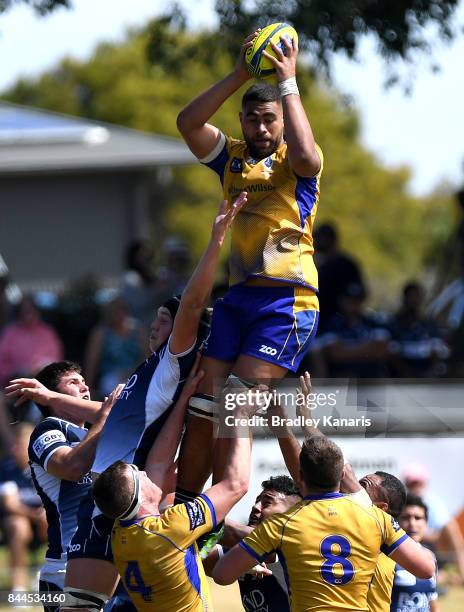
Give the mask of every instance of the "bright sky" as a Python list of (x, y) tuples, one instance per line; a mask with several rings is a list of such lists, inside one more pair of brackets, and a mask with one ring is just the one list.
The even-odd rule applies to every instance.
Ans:
[[(434, 57), (442, 68), (441, 74), (435, 75), (428, 70), (429, 58), (423, 58), (419, 63), (412, 96), (406, 97), (398, 86), (386, 92), (383, 87), (385, 72), (382, 62), (375, 55), (372, 44), (367, 40), (362, 46), (361, 64), (354, 64), (341, 57), (334, 58), (335, 85), (343, 92), (351, 95), (360, 113), (362, 124), (362, 138), (365, 145), (387, 164), (394, 166), (406, 164), (412, 168), (411, 190), (418, 194), (428, 193), (443, 180), (459, 187), (464, 181), (464, 125), (462, 103), (464, 91), (463, 81), (464, 35), (460, 40), (447, 47), (441, 46)], [(74, 0), (74, 8), (70, 10), (61, 9), (44, 18), (37, 17), (31, 9), (22, 3), (0, 17), (0, 91), (10, 85), (20, 76), (34, 76), (53, 66), (66, 54), (85, 60), (99, 41), (121, 39), (128, 26), (141, 25), (171, 4), (168, 0)], [(181, 4), (186, 8), (192, 27), (213, 26), (216, 22), (213, 10), (214, 0), (182, 0)], [(464, 25), (464, 1), (458, 15), (457, 22)]]

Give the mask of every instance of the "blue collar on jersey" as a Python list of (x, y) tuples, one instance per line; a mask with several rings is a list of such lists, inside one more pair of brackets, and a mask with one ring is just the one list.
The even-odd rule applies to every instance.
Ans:
[(145, 519), (150, 517), (154, 517), (158, 518), (162, 515), (158, 514), (148, 514), (150, 515), (145, 515), (134, 519), (126, 520), (119, 520), (121, 527), (127, 527), (136, 524), (141, 521)]
[(302, 500), (311, 500), (313, 501), (325, 499), (332, 499), (342, 497), (345, 495), (339, 492), (329, 492), (327, 493), (320, 493), (312, 495), (305, 496)]

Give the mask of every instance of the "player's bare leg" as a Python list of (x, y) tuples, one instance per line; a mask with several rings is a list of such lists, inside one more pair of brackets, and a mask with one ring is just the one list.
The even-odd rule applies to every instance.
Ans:
[[(252, 356), (246, 355), (240, 355), (237, 360), (233, 368), (233, 374), (238, 378), (251, 383), (256, 384), (261, 383), (267, 385), (271, 379), (279, 380), (285, 376), (287, 369), (270, 362), (267, 362)], [(214, 449), (214, 455), (213, 484), (219, 481), (223, 475), (227, 458), (227, 444), (223, 444), (220, 438), (216, 442)]]
[[(88, 592), (89, 594), (98, 593), (104, 595), (108, 599), (113, 595), (119, 578), (116, 568), (111, 562), (99, 559), (79, 558), (68, 560), (66, 569), (65, 590), (76, 589), (81, 592)], [(59, 612), (76, 612), (76, 607), (61, 607)], [(79, 612), (95, 612), (95, 608), (87, 608), (81, 607), (82, 603), (79, 607)]]
[[(211, 419), (195, 416), (189, 411), (186, 429), (182, 441), (179, 454), (177, 484), (178, 489), (194, 493), (200, 493), (212, 470), (213, 451), (217, 425)], [(205, 376), (200, 382), (196, 395), (203, 394), (210, 396), (214, 396), (214, 382), (218, 380), (225, 380), (231, 373), (234, 364), (207, 357), (202, 357), (199, 368), (205, 371)]]

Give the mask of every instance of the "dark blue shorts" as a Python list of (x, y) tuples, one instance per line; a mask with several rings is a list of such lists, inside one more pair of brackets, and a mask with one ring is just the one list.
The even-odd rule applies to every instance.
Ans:
[(240, 354), (249, 355), (278, 365), (291, 371), (296, 372), (302, 359), (317, 331), (319, 315), (317, 308), (317, 298), (311, 290), (297, 287), (271, 287), (236, 285), (231, 287), (224, 297), (216, 301), (213, 311), (211, 331), (203, 355), (227, 362), (235, 362)]
[(67, 555), (68, 560), (78, 558), (94, 558), (113, 562), (113, 558), (111, 548), (111, 535), (114, 521), (101, 514), (94, 515), (96, 507), (90, 491), (81, 501), (78, 513), (78, 527), (68, 547)]

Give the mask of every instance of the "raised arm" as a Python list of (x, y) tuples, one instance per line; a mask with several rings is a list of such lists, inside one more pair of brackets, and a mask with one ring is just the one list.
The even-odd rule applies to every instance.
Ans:
[(219, 130), (207, 122), (229, 97), (243, 85), (250, 77), (244, 62), (245, 52), (259, 31), (259, 29), (244, 40), (237, 64), (232, 72), (191, 101), (179, 114), (177, 120), (177, 126), (187, 144), (195, 156), (201, 159), (210, 154), (218, 142), (220, 135)]
[(300, 478), (300, 467), (299, 458), (301, 450), (301, 446), (293, 432), (291, 427), (286, 424), (288, 416), (286, 410), (279, 404), (274, 404), (268, 410), (268, 421), (271, 431), (277, 439), (287, 469), (294, 481), (298, 483)]
[(238, 212), (247, 200), (246, 192), (242, 192), (233, 204), (229, 206), (227, 200), (222, 202), (213, 224), (210, 240), (183, 293), (177, 314), (174, 321), (174, 325), (169, 344), (169, 348), (173, 354), (183, 353), (191, 347), (197, 336), (198, 327), (202, 312), (206, 304), (213, 285), (219, 256), (227, 231)]
[(200, 359), (200, 353), (198, 353), (195, 363), (184, 386), (181, 394), (162, 429), (161, 433), (157, 437), (147, 456), (145, 470), (149, 478), (160, 488), (164, 490), (165, 483), (174, 462), (176, 453), (180, 440), (184, 424), (185, 414), (190, 396), (194, 393), (200, 380), (204, 374), (203, 370), (198, 371), (198, 366)]
[(100, 433), (106, 421), (108, 414), (125, 385), (119, 384), (101, 405), (96, 421), (82, 441), (74, 447), (66, 446), (60, 447), (50, 458), (47, 465), (47, 471), (54, 476), (60, 479), (72, 481), (77, 481), (85, 475), (90, 469), (93, 463), (96, 449)]
[(251, 453), (252, 438), (249, 425), (249, 419), (260, 407), (258, 394), (267, 392), (267, 387), (260, 385), (250, 390), (247, 395), (248, 399), (247, 405), (243, 406), (237, 405), (232, 413), (226, 416), (232, 416), (235, 424), (230, 423), (230, 438), (219, 438), (217, 442), (228, 446), (227, 459), (222, 479), (205, 492), (213, 504), (218, 522), (224, 519), (231, 508), (245, 495), (248, 490), (250, 475)]
[[(273, 56), (265, 51), (263, 53), (273, 64), (276, 70), (279, 87), (281, 91), (285, 133), (285, 138), (287, 143), (289, 159), (292, 170), (300, 177), (312, 177), (317, 175), (320, 170), (322, 161), (319, 156), (310, 124), (300, 98), (296, 84), (296, 62), (298, 54), (298, 45), (296, 40), (289, 41), (285, 38), (281, 38), (282, 43), (285, 47), (285, 56), (281, 49), (271, 42), (271, 46), (277, 57)], [(295, 93), (287, 93), (291, 91)]]
[(99, 411), (103, 403), (75, 397), (50, 390), (36, 379), (30, 378), (21, 378), (11, 380), (5, 390), (5, 395), (10, 398), (15, 400), (14, 406), (16, 407), (21, 405), (28, 401), (32, 401), (38, 404), (54, 409), (60, 409), (60, 418), (85, 420), (86, 422), (93, 423), (99, 418)]

